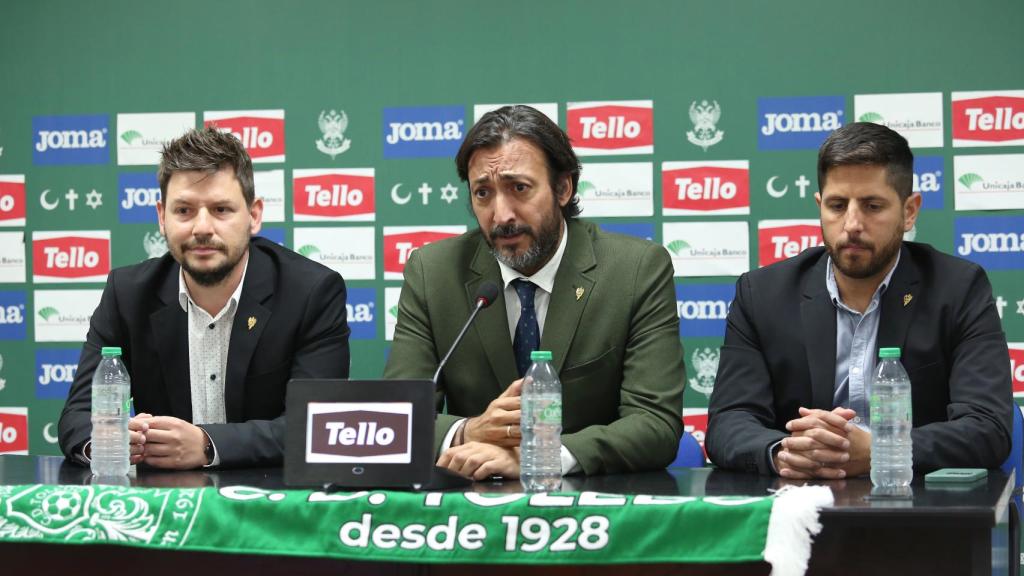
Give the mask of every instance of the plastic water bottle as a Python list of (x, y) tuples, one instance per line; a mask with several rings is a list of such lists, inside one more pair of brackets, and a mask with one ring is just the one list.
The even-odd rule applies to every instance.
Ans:
[(129, 436), (128, 429), (130, 406), (130, 380), (129, 375), (121, 359), (121, 347), (103, 347), (101, 360), (94, 374), (92, 384), (92, 399), (91, 472), (98, 477), (124, 476), (129, 472)]
[(562, 413), (561, 384), (557, 374), (550, 362), (552, 356), (550, 351), (535, 351), (530, 354), (533, 363), (524, 376), (521, 397), (521, 432), (520, 475), (523, 488), (528, 492), (547, 492), (557, 490), (561, 487), (561, 445)]
[(871, 466), (870, 475), (872, 483), (876, 488), (898, 494), (900, 489), (909, 486), (913, 476), (912, 463), (912, 409), (910, 380), (899, 359), (902, 351), (898, 348), (880, 348), (879, 353), (880, 361), (876, 369), (870, 392)]

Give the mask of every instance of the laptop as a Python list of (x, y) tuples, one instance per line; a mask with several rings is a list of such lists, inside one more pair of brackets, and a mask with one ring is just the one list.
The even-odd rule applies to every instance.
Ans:
[(284, 480), (286, 485), (306, 487), (432, 489), (469, 485), (470, 481), (434, 468), (434, 384), (429, 380), (378, 380), (294, 379), (289, 382), (286, 400), (287, 415), (284, 460)]

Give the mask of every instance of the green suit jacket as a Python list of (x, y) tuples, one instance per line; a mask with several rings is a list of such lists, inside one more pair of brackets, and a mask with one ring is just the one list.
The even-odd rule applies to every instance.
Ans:
[[(572, 452), (585, 474), (624, 472), (662, 468), (674, 459), (682, 431), (681, 410), (685, 377), (671, 262), (663, 247), (637, 238), (603, 232), (591, 223), (568, 221), (568, 244), (558, 270), (539, 348), (551, 351), (563, 386), (563, 445)], [(503, 287), (499, 267), (478, 229), (459, 236), (430, 244), (414, 252), (407, 263), (393, 344), (384, 377), (430, 379), (470, 313), (478, 286), (488, 279)], [(438, 415), (434, 442), (439, 449), (446, 431), (460, 418), (479, 415), (517, 376), (503, 293), (490, 307), (483, 310), (442, 373), (437, 390), (438, 411), (446, 404), (448, 413)]]

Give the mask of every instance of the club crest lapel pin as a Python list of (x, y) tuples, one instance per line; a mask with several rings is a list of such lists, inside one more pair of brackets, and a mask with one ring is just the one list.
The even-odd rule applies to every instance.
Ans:
[(903, 300), (903, 304), (905, 308), (910, 302), (911, 302), (913, 298), (912, 294), (908, 294), (910, 293), (904, 295)]
[(252, 330), (255, 326), (257, 324), (257, 320), (255, 316), (250, 316), (247, 321), (248, 330)]
[(575, 295), (577, 302), (581, 299), (584, 294), (585, 290), (583, 287), (577, 287), (575, 291)]

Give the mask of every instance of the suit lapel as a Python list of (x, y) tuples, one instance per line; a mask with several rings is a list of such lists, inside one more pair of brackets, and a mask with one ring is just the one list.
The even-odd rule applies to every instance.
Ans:
[(273, 265), (268, 256), (250, 244), (250, 255), (240, 299), (235, 315), (230, 337), (227, 366), (227, 379), (225, 383), (225, 414), (228, 422), (244, 422), (245, 377), (254, 352), (264, 329), (270, 321), (271, 310), (263, 306), (264, 301), (272, 295), (275, 278)]
[(163, 382), (170, 403), (171, 415), (192, 422), (188, 340), (187, 314), (181, 307), (178, 297), (180, 266), (173, 265), (158, 293), (158, 298), (165, 305), (150, 316), (150, 327), (158, 358)]
[(509, 386), (518, 376), (513, 353), (506, 311), (502, 278), (496, 261), (482, 237), (470, 268), (477, 274), (465, 284), (467, 302), (473, 303), (478, 287), (485, 281), (490, 280), (499, 287), (499, 298), (490, 306), (479, 313), (473, 328), (489, 362), (494, 375), (494, 381), (499, 393)]
[(568, 243), (556, 275), (546, 315), (540, 349), (552, 351), (552, 360), (556, 371), (561, 371), (583, 312), (592, 293), (595, 281), (585, 274), (597, 264), (591, 240), (585, 228), (568, 221), (566, 229), (569, 234)]
[[(887, 288), (881, 298), (880, 309), (881, 314), (877, 337), (877, 347), (897, 347), (904, 348), (908, 328), (913, 317), (916, 303), (914, 299), (919, 298), (918, 292), (919, 274), (906, 247), (901, 247), (900, 260)], [(877, 358), (877, 348), (874, 352)]]
[(810, 374), (812, 407), (831, 410), (834, 396), (836, 361), (836, 310), (827, 290), (825, 279), (828, 256), (823, 252), (817, 264), (813, 266), (804, 281), (801, 309), (801, 320)]

